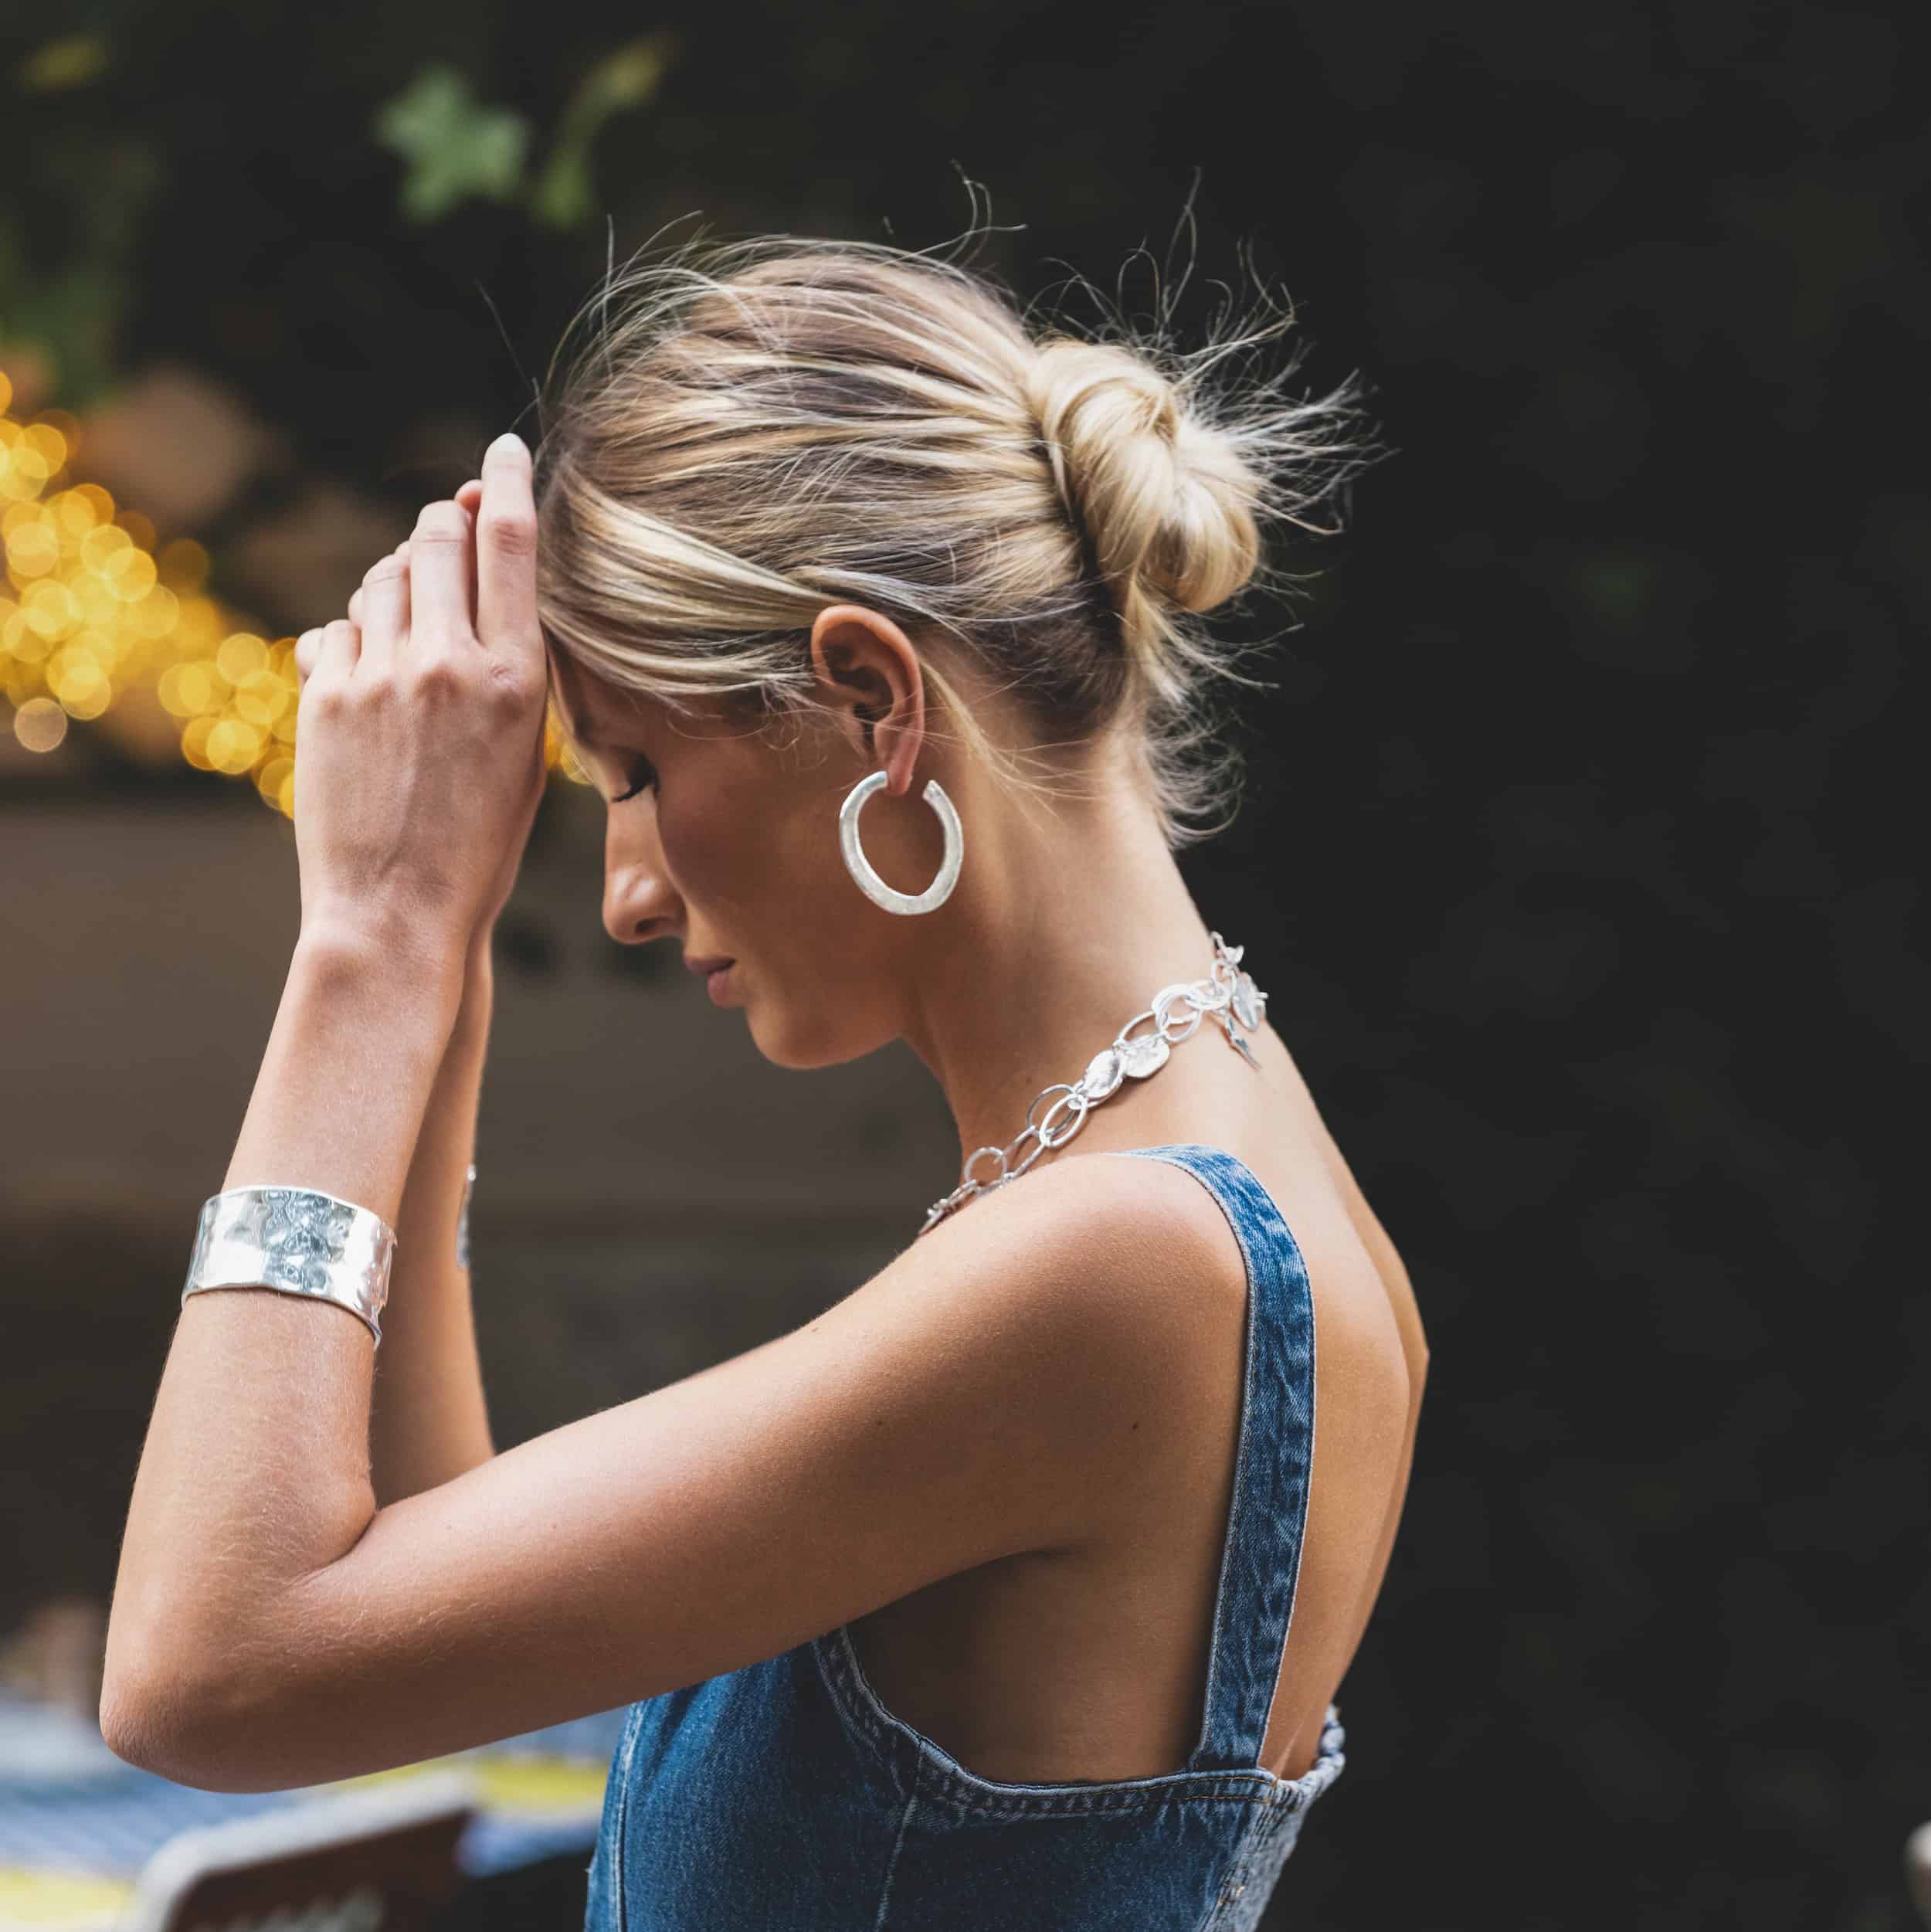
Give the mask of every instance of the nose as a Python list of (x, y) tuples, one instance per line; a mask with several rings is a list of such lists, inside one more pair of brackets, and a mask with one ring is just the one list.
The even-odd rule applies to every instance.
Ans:
[(621, 835), (613, 814), (606, 840), (602, 919), (607, 932), (621, 945), (639, 945), (668, 935), (677, 930), (678, 898), (654, 843)]

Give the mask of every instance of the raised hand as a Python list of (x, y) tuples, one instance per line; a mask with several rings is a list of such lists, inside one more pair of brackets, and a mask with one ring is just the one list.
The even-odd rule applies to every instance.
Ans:
[(423, 946), (462, 948), (492, 922), (507, 896), (542, 793), (546, 667), (535, 598), (535, 517), (528, 452), (512, 436), (490, 446), (480, 478), (453, 498), (426, 505), (409, 542), (371, 569), (347, 616), (297, 640), (304, 704), (296, 749), (295, 817), (304, 928), (371, 932)]

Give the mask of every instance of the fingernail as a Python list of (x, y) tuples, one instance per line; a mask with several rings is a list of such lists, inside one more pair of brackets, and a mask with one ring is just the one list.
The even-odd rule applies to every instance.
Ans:
[(521, 436), (514, 431), (506, 431), (491, 443), (488, 453), (497, 456), (513, 454), (528, 457), (530, 452)]

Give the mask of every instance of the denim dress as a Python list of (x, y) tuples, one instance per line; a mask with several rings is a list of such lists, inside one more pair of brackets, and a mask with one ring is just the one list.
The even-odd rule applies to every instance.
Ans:
[(1272, 1197), (1250, 1169), (1229, 1152), (1200, 1143), (1169, 1143), (1118, 1153), (1183, 1166), (1213, 1193), (1242, 1244), (1247, 1277), (1245, 1371), (1234, 1488), (1220, 1570), (1200, 1737), (1181, 1771), (1125, 1780), (1008, 1783), (979, 1776), (884, 1706), (864, 1676), (846, 1625), (762, 1662), (633, 1704), (613, 1754), (589, 1887), (586, 1932), (1252, 1932), (1310, 1807), (1343, 1769), (1343, 1731), (1332, 1703), (1313, 1767), (1290, 1781), (1258, 1762), (1295, 1602), (1315, 1430), (1315, 1317), (1304, 1258)]

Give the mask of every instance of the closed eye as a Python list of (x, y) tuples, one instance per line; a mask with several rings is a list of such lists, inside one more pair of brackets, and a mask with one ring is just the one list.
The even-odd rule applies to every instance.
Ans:
[(613, 797), (610, 802), (613, 804), (625, 802), (636, 796), (646, 789), (656, 784), (657, 776), (653, 768), (646, 762), (642, 765), (643, 776), (635, 781), (630, 789)]

